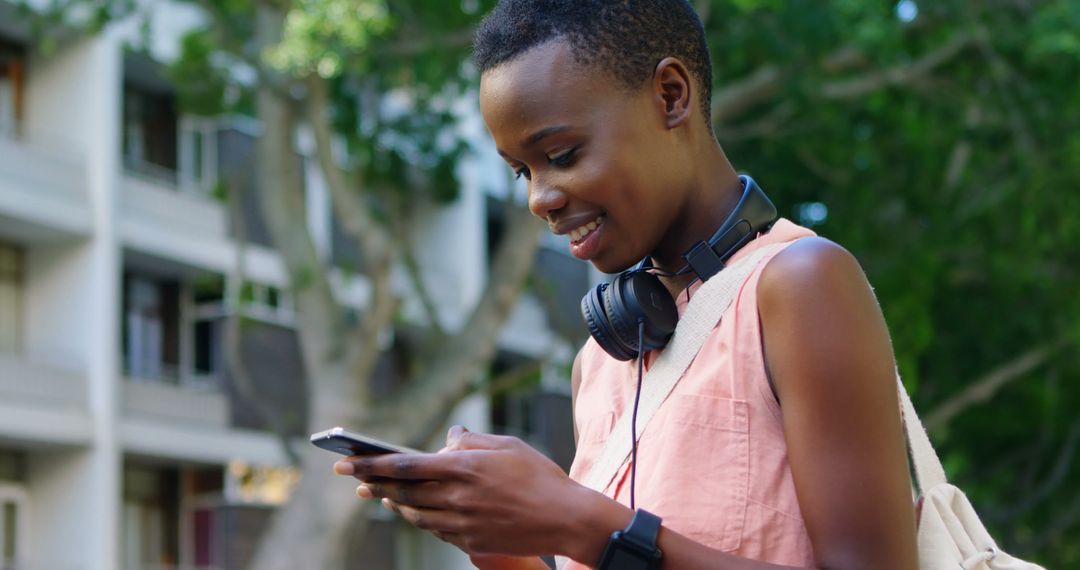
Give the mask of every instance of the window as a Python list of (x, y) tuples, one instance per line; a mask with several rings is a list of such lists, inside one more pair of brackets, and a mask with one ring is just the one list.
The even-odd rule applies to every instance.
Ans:
[(0, 353), (12, 353), (19, 350), (19, 337), (22, 287), (22, 264), (21, 251), (17, 248), (0, 243)]
[(506, 210), (507, 206), (505, 201), (488, 195), (486, 202), (486, 220), (487, 254), (489, 268), (500, 243), (506, 233), (507, 215)]
[(178, 470), (172, 469), (156, 469), (140, 466), (129, 465), (124, 468), (123, 511), (123, 567), (127, 570), (141, 570), (149, 568), (172, 568), (178, 563), (179, 545), (179, 524), (180, 482)]
[(238, 311), (247, 317), (287, 326), (291, 325), (295, 320), (293, 309), (293, 299), (290, 295), (276, 287), (248, 281), (241, 285)]
[(6, 450), (0, 447), (0, 484), (7, 483), (24, 483), (26, 480), (26, 460), (25, 453), (11, 450)]
[(24, 73), (22, 50), (0, 42), (0, 136), (11, 136), (17, 133), (22, 113)]
[(138, 275), (125, 275), (124, 291), (123, 345), (125, 357), (126, 373), (134, 379), (177, 382), (179, 373), (179, 286), (175, 281), (158, 280)]
[(181, 191), (205, 195), (211, 195), (218, 180), (217, 163), (217, 146), (218, 138), (216, 121), (186, 117), (180, 121), (179, 161), (179, 181)]
[(224, 368), (224, 327), (226, 313), (225, 302), (225, 281), (222, 276), (214, 274), (206, 274), (192, 281), (191, 290), (192, 310), (186, 312), (186, 334), (190, 335), (190, 351), (184, 379), (185, 383), (193, 387), (217, 387)]
[(217, 568), (244, 567), (241, 565), (231, 564), (225, 555), (228, 550), (232, 550), (235, 557), (235, 542), (231, 549), (225, 547), (237, 537), (242, 542), (249, 537), (236, 535), (237, 531), (244, 532), (236, 523), (236, 517), (222, 512), (224, 483), (224, 470), (215, 466), (202, 469), (188, 468), (182, 473), (185, 497), (184, 497), (181, 523), (188, 538), (183, 541), (184, 560), (193, 564), (194, 570), (207, 570)]
[(130, 172), (171, 183), (177, 183), (178, 155), (178, 121), (175, 98), (169, 94), (156, 93), (127, 84), (124, 89), (123, 138), (123, 153), (125, 166)]
[(0, 484), (0, 570), (15, 570), (22, 567), (27, 547), (27, 532), (26, 527), (28, 499), (25, 491), (21, 486), (6, 484)]

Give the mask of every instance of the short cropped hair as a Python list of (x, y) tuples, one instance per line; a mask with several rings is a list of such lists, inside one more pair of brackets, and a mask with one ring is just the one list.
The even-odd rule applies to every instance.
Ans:
[(675, 56), (685, 63), (694, 77), (701, 94), (701, 105), (706, 123), (711, 125), (711, 95), (712, 73), (710, 57), (702, 22), (688, 0), (501, 0), (478, 27), (474, 43), (474, 60), (481, 74), (513, 59), (531, 49), (554, 39), (567, 41), (578, 63), (595, 66), (629, 89), (639, 88), (652, 76), (657, 64), (665, 57)]

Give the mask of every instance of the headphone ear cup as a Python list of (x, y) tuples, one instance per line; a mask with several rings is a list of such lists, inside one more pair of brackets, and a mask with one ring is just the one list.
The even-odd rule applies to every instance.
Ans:
[(622, 282), (615, 293), (622, 315), (628, 316), (632, 326), (619, 334), (630, 335), (633, 339), (632, 345), (637, 349), (638, 339), (637, 321), (643, 320), (645, 325), (644, 330), (642, 351), (646, 351), (664, 348), (674, 331), (678, 321), (678, 312), (670, 293), (657, 276), (646, 272), (637, 272)]
[(582, 298), (581, 309), (587, 327), (591, 335), (602, 349), (617, 360), (629, 360), (632, 356), (624, 356), (626, 352), (619, 347), (605, 311), (603, 297), (605, 297), (605, 291), (609, 286), (606, 282), (592, 289)]
[(603, 306), (612, 334), (614, 344), (619, 354), (611, 354), (620, 360), (629, 360), (637, 356), (638, 351), (637, 324), (638, 316), (624, 303), (622, 293), (628, 280), (633, 278), (635, 273), (622, 273), (614, 279), (602, 295)]
[[(628, 271), (617, 276), (612, 282), (599, 285), (588, 292), (582, 299), (581, 308), (584, 319), (591, 335), (608, 354), (617, 360), (626, 361), (636, 357), (640, 348), (642, 352), (662, 348), (666, 345), (674, 330), (678, 320), (678, 313), (671, 295), (656, 276), (644, 271)], [(644, 346), (638, 347), (638, 320), (644, 320)]]
[(627, 350), (634, 352), (631, 357), (636, 356), (638, 349), (638, 331), (637, 323), (640, 316), (639, 312), (633, 311), (632, 305), (627, 304), (623, 294), (628, 282), (633, 278), (633, 274), (625, 274), (619, 276), (612, 284), (604, 299), (606, 302), (605, 307), (610, 319), (612, 328), (616, 337)]

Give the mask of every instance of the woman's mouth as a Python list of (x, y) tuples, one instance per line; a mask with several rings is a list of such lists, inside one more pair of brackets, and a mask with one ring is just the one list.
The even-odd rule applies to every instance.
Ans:
[(571, 242), (579, 242), (585, 239), (590, 233), (594, 231), (603, 223), (604, 216), (600, 215), (596, 219), (585, 224), (568, 232)]
[(599, 247), (599, 243), (603, 228), (605, 216), (601, 215), (595, 219), (572, 230), (566, 233), (570, 239), (570, 252), (573, 256), (583, 260), (589, 260), (597, 254)]

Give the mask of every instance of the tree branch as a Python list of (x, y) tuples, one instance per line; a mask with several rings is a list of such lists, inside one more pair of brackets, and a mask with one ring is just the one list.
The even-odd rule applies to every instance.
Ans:
[(862, 67), (869, 63), (869, 58), (863, 50), (855, 46), (848, 46), (842, 47), (826, 56), (821, 62), (821, 66), (824, 71), (828, 73), (840, 73), (847, 70), (858, 67)]
[(1044, 551), (1046, 547), (1061, 539), (1063, 535), (1080, 521), (1080, 497), (1076, 497), (1066, 509), (1042, 527), (1032, 541), (1025, 545), (1029, 552), (1039, 552)]
[[(247, 225), (244, 220), (238, 189), (228, 193), (228, 206), (235, 234), (236, 254), (237, 258), (233, 280), (239, 286), (233, 289), (228, 302), (234, 309), (233, 314), (225, 319), (224, 349), (226, 365), (241, 398), (254, 408), (261, 419), (268, 425), (278, 438), (289, 462), (293, 467), (300, 467), (301, 459), (281, 413), (269, 401), (259, 397), (256, 385), (250, 374), (243, 358), (242, 345), (242, 331), (243, 321), (241, 292), (246, 281), (247, 269), (246, 249), (247, 245)], [(237, 184), (232, 188), (240, 188)]]
[[(319, 363), (335, 360), (345, 352), (348, 326), (325, 273), (303, 215), (297, 215), (306, 210), (301, 184), (302, 180), (299, 158), (293, 148), (296, 120), (292, 105), (267, 86), (257, 90), (257, 110), (264, 130), (256, 143), (256, 156), (259, 202), (275, 246), (288, 272), (292, 289), (297, 301), (301, 344), (309, 380), (314, 388), (309, 392), (314, 399), (321, 390), (314, 385), (329, 383), (325, 388), (328, 393), (338, 394), (337, 399), (348, 399), (357, 405), (364, 401), (366, 387), (339, 385), (341, 377), (314, 373), (320, 369)], [(258, 10), (257, 39), (259, 45), (270, 45), (280, 38), (283, 16), (271, 10)]]
[[(497, 348), (498, 332), (509, 315), (531, 268), (538, 242), (539, 222), (524, 206), (514, 209), (512, 217), (507, 220), (507, 231), (495, 255), (486, 289), (460, 333), (450, 337), (429, 360), (441, 363), (439, 367), (426, 370), (407, 387), (378, 409), (380, 417), (389, 418), (399, 417), (407, 410), (412, 417), (443, 417), (463, 395), (468, 394), (475, 379), (475, 371), (483, 369), (485, 364), (493, 357)], [(425, 435), (423, 426), (415, 426), (407, 436), (411, 442), (422, 443)]]
[(764, 65), (743, 78), (732, 82), (726, 88), (714, 92), (711, 104), (713, 123), (718, 125), (759, 103), (769, 99), (778, 93), (786, 75), (778, 65)]
[(994, 49), (990, 41), (983, 35), (978, 43), (979, 49), (990, 66), (990, 77), (999, 92), (1010, 127), (1013, 132), (1018, 150), (1018, 155), (1028, 161), (1038, 160), (1038, 154), (1036, 148), (1035, 138), (1030, 129), (1029, 122), (1023, 115), (1011, 92), (1011, 84), (1022, 84), (1026, 81), (1022, 78), (1018, 81), (1009, 81), (1017, 79), (1002, 56)]
[(224, 51), (236, 58), (242, 63), (250, 67), (256, 75), (259, 85), (272, 90), (280, 97), (284, 99), (289, 99), (289, 82), (275, 76), (263, 65), (258, 52), (250, 53), (248, 47), (241, 41), (242, 36), (231, 32), (225, 28), (228, 17), (220, 3), (209, 0), (196, 0), (196, 4), (210, 15), (215, 39)]
[[(982, 32), (958, 33), (944, 45), (911, 63), (868, 73), (863, 76), (825, 82), (811, 95), (828, 100), (843, 100), (855, 98), (889, 86), (912, 83), (954, 58), (966, 48), (983, 39), (986, 35)], [(726, 88), (715, 91), (712, 100), (712, 120), (715, 125), (719, 125), (755, 106), (776, 96), (792, 72), (770, 63), (761, 67), (742, 78), (729, 83)], [(867, 61), (861, 50), (852, 46), (842, 46), (822, 58), (818, 66), (827, 72), (835, 72), (863, 65)]]
[(351, 176), (339, 166), (333, 155), (333, 136), (330, 126), (330, 106), (327, 81), (312, 73), (308, 78), (307, 114), (314, 135), (317, 158), (326, 180), (333, 206), (346, 233), (355, 241), (366, 263), (371, 292), (367, 308), (361, 323), (349, 340), (349, 353), (346, 358), (354, 381), (363, 382), (378, 361), (379, 351), (377, 339), (393, 320), (398, 305), (392, 291), (391, 272), (392, 263), (398, 253), (398, 249), (386, 230), (376, 221), (361, 196), (356, 176)]
[(824, 162), (806, 145), (801, 145), (796, 148), (796, 156), (805, 167), (812, 173), (828, 183), (834, 187), (841, 188), (849, 184), (851, 180), (851, 176), (850, 172), (840, 168), (834, 168)]
[(406, 38), (397, 40), (375, 48), (375, 56), (404, 57), (419, 55), (436, 50), (457, 49), (469, 47), (472, 43), (475, 32), (473, 27), (435, 36), (414, 34)]
[[(967, 132), (964, 132), (957, 141), (950, 152), (946, 165), (943, 187), (944, 194), (953, 195), (968, 167), (973, 151), (972, 144)], [(981, 121), (982, 115), (981, 108), (976, 101), (971, 101), (965, 114), (964, 123), (965, 131), (970, 131), (978, 126)]]
[(933, 409), (924, 419), (924, 424), (928, 430), (935, 430), (945, 426), (956, 416), (973, 406), (989, 400), (1001, 389), (1009, 383), (1020, 378), (1045, 362), (1057, 351), (1071, 342), (1070, 337), (1063, 337), (1053, 341), (1033, 348), (1010, 361), (990, 371), (969, 384), (964, 389)]
[[(483, 390), (490, 397), (508, 393), (520, 387), (525, 380), (542, 369), (543, 361), (531, 360), (507, 370), (495, 377), (481, 383), (472, 383), (465, 390), (458, 401)], [(441, 428), (447, 424), (454, 411), (454, 406), (443, 406), (440, 414), (426, 422), (427, 428), (417, 436), (423, 443), (420, 449), (431, 449), (442, 444), (437, 440)]]
[(338, 164), (333, 155), (333, 137), (330, 126), (330, 104), (326, 80), (315, 74), (310, 74), (308, 80), (307, 115), (314, 135), (317, 159), (325, 177), (334, 207), (340, 213), (339, 218), (345, 230), (356, 242), (367, 262), (377, 264), (381, 258), (394, 258), (394, 246), (387, 233), (374, 219), (368, 207), (363, 201), (354, 177), (350, 177)]
[(981, 33), (959, 33), (946, 43), (911, 63), (869, 73), (859, 77), (830, 81), (822, 84), (817, 94), (821, 98), (829, 100), (842, 100), (856, 98), (887, 87), (910, 83), (952, 60), (966, 48), (976, 44), (982, 37)]
[(1063, 484), (1066, 479), (1075, 456), (1077, 444), (1080, 439), (1080, 420), (1072, 424), (1051, 471), (1044, 481), (1033, 490), (1024, 493), (1024, 498), (1018, 503), (994, 514), (993, 519), (1001, 521), (1011, 521), (1033, 508), (1046, 499)]
[(789, 100), (776, 107), (763, 117), (745, 124), (734, 126), (717, 125), (714, 130), (719, 141), (729, 143), (758, 138), (775, 134), (788, 121), (796, 115), (796, 105)]
[(423, 278), (423, 274), (416, 256), (411, 237), (406, 237), (402, 251), (402, 261), (411, 282), (428, 320), (429, 326), (439, 340), (446, 336), (446, 331), (442, 325), (437, 305), (432, 298)]

